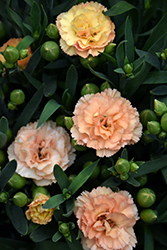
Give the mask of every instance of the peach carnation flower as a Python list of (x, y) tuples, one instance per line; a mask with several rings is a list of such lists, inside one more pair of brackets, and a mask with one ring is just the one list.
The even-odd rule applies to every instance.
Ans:
[(25, 213), (28, 220), (32, 220), (33, 223), (35, 223), (39, 224), (44, 225), (50, 222), (51, 221), (54, 209), (54, 208), (49, 209), (45, 209), (42, 207), (49, 198), (49, 197), (43, 194), (38, 194), (34, 199), (28, 206), (29, 206), (29, 208)]
[(102, 187), (98, 187), (90, 192), (86, 191), (84, 192), (77, 198), (74, 209), (74, 212), (78, 220), (77, 222), (79, 227), (83, 234), (82, 241), (82, 245), (84, 250), (107, 250), (130, 250), (134, 247), (137, 242), (133, 228), (131, 228), (135, 225), (137, 218), (138, 220), (137, 208), (133, 201), (130, 194), (126, 191), (113, 192), (110, 188)]
[(56, 163), (64, 170), (74, 162), (75, 156), (74, 151), (75, 151), (70, 142), (70, 137), (63, 127), (57, 126), (55, 122), (51, 121), (44, 122), (37, 130), (37, 122), (30, 123), (26, 126), (22, 127), (18, 132), (16, 137), (14, 141), (8, 148), (8, 156), (9, 160), (16, 159), (17, 163), (17, 167), (16, 172), (20, 175), (24, 177), (33, 179), (36, 185), (40, 186), (44, 186), (52, 184), (52, 182), (56, 182), (55, 178), (53, 174), (53, 168)]
[(100, 157), (111, 156), (121, 149), (121, 147), (138, 142), (140, 137), (142, 133), (142, 126), (139, 120), (139, 115), (136, 109), (132, 107), (130, 101), (120, 96), (120, 92), (115, 89), (105, 89), (103, 92), (94, 94), (88, 94), (80, 98), (78, 102), (75, 107), (73, 119), (74, 124), (71, 129), (72, 137), (76, 140), (79, 145), (83, 145), (91, 148), (96, 149), (96, 155)]
[[(27, 64), (30, 59), (32, 55), (32, 52), (30, 46), (26, 49), (28, 49), (28, 56), (24, 58), (17, 61), (20, 71), (21, 70), (26, 68)], [(6, 43), (5, 42), (1, 48), (0, 46), (0, 52), (3, 52), (7, 47), (7, 45), (11, 46), (16, 47), (22, 39), (23, 38), (13, 38), (9, 39)], [(0, 54), (0, 59), (2, 62), (2, 64), (5, 60), (2, 54)]]
[(108, 10), (104, 6), (99, 3), (91, 1), (92, 2), (81, 3), (72, 7), (68, 12), (61, 13), (57, 18), (56, 24), (59, 31), (61, 37), (60, 41), (60, 45), (63, 51), (70, 56), (74, 55), (78, 55), (86, 59), (90, 53), (93, 56), (98, 56), (99, 52), (103, 52), (105, 48), (108, 43), (113, 41), (115, 37), (115, 33), (114, 30), (115, 26), (113, 22), (111, 21), (109, 17), (104, 15), (102, 12)]

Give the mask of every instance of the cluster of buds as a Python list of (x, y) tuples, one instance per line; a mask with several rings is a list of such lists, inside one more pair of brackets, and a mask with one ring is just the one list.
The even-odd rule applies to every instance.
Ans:
[(133, 77), (133, 64), (131, 63), (129, 63), (129, 61), (127, 57), (126, 57), (124, 62), (124, 66), (123, 69), (127, 77)]
[(142, 136), (143, 140), (148, 143), (153, 141), (155, 140), (147, 135), (151, 135), (150, 134), (158, 136), (158, 139), (164, 143), (164, 147), (167, 143), (166, 144), (167, 134), (167, 107), (165, 103), (155, 99), (154, 102), (154, 111), (147, 109), (143, 110), (140, 114), (140, 119), (143, 125), (147, 128), (144, 132)]
[(18, 105), (22, 104), (25, 100), (25, 96), (24, 92), (20, 89), (17, 89), (13, 90), (10, 94), (10, 100), (8, 104), (8, 108), (11, 110), (12, 110), (16, 109), (17, 105)]
[(167, 60), (167, 48), (160, 53), (160, 57), (164, 60)]
[(130, 173), (133, 173), (137, 171), (139, 167), (139, 165), (133, 161), (133, 159), (129, 161), (126, 159), (120, 158), (119, 157), (117, 161), (114, 166), (108, 169), (112, 172), (110, 173), (115, 176), (120, 178), (123, 181), (127, 180), (129, 177)]

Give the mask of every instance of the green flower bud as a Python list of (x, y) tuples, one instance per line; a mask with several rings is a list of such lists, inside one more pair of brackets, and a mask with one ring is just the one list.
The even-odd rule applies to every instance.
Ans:
[(146, 143), (150, 143), (154, 141), (155, 140), (147, 136), (151, 134), (148, 130), (145, 130), (142, 135), (142, 138)]
[(148, 188), (143, 188), (139, 190), (137, 194), (137, 201), (140, 206), (143, 207), (147, 208), (153, 205), (156, 199), (156, 197), (155, 193), (152, 189)]
[(156, 135), (160, 133), (161, 129), (160, 123), (156, 121), (150, 121), (147, 123), (147, 127), (148, 131), (152, 134), (155, 134)]
[(19, 207), (23, 207), (24, 206), (30, 201), (27, 196), (27, 195), (21, 192), (19, 192), (15, 194), (12, 199), (14, 204)]
[(68, 237), (70, 233), (70, 225), (67, 223), (65, 223), (59, 222), (59, 226), (58, 229), (60, 233), (61, 233), (66, 237)]
[(124, 174), (129, 172), (130, 168), (130, 164), (128, 160), (120, 158), (121, 159), (118, 159), (114, 167), (119, 174)]
[(8, 63), (10, 62), (5, 61), (3, 64), (6, 69), (11, 69), (15, 66), (14, 65), (13, 63)]
[(143, 175), (139, 177), (136, 178), (136, 179), (140, 184), (141, 187), (145, 185), (147, 182), (148, 178), (146, 174), (144, 175)]
[(22, 104), (25, 100), (25, 96), (24, 92), (20, 89), (17, 89), (13, 90), (10, 94), (10, 100), (11, 102), (17, 104), (15, 105), (19, 105)]
[(21, 59), (23, 59), (28, 56), (28, 49), (22, 49), (19, 51), (19, 55)]
[(65, 126), (64, 121), (64, 115), (61, 115), (57, 116), (57, 117), (55, 121), (58, 126), (60, 126), (64, 127)]
[(35, 199), (35, 197), (39, 195), (39, 194), (43, 194), (50, 197), (49, 190), (48, 192), (47, 188), (40, 186), (36, 186), (35, 183), (32, 187), (32, 198)]
[(0, 195), (0, 203), (4, 203), (8, 200), (9, 196), (9, 193), (5, 192), (1, 192)]
[(99, 59), (96, 55), (96, 57), (94, 57), (90, 55), (86, 58), (84, 58), (80, 57), (80, 61), (83, 67), (88, 68), (88, 64), (89, 64), (91, 68), (95, 68), (97, 65), (99, 61)]
[(149, 209), (143, 209), (140, 213), (140, 217), (143, 221), (147, 223), (151, 223), (155, 221), (157, 219), (157, 215), (155, 211), (151, 209), (147, 208)]
[(132, 64), (127, 63), (129, 64), (124, 65), (123, 70), (124, 70), (126, 74), (131, 75), (133, 71), (133, 64), (131, 63)]
[(111, 172), (108, 170), (108, 166), (106, 165), (102, 165), (100, 168), (100, 177), (104, 180), (110, 177), (111, 176)]
[(161, 131), (158, 136), (160, 140), (161, 139), (163, 140), (167, 137), (167, 133), (165, 131)]
[(116, 44), (111, 42), (111, 43), (108, 44), (105, 48), (104, 52), (111, 55), (111, 53), (112, 55), (115, 49)]
[(7, 34), (6, 29), (3, 22), (1, 20), (0, 22), (0, 39), (4, 38), (6, 35)]
[(120, 179), (123, 181), (127, 180), (129, 177), (130, 176), (126, 173), (122, 174), (120, 174)]
[(50, 38), (53, 39), (57, 39), (59, 36), (59, 32), (55, 24), (51, 23), (50, 23), (45, 30), (46, 31), (46, 35)]
[(17, 50), (18, 49), (12, 46), (8, 46), (3, 53), (3, 55), (6, 61), (10, 63), (15, 63), (19, 58), (19, 51)]
[(8, 109), (12, 110), (16, 109), (16, 104), (11, 102), (9, 102), (8, 105)]
[(83, 151), (87, 150), (87, 147), (82, 145), (78, 145), (76, 140), (75, 140), (72, 138), (71, 142), (73, 147), (78, 151)]
[(4, 166), (7, 162), (7, 153), (5, 151), (1, 150), (0, 151), (0, 166)]
[(166, 60), (167, 58), (165, 53), (163, 51), (160, 55), (160, 56), (162, 60)]
[(69, 199), (71, 196), (71, 191), (67, 190), (69, 189), (64, 188), (62, 192), (63, 192), (63, 195), (64, 199)]
[(26, 179), (18, 174), (16, 173), (15, 172), (8, 182), (8, 184), (11, 188), (18, 189), (22, 189), (20, 188), (24, 187), (25, 183), (26, 183)]
[(147, 127), (147, 122), (150, 121), (156, 121), (156, 115), (153, 111), (149, 109), (146, 109), (140, 112), (140, 120), (142, 124), (146, 127)]
[[(90, 175), (90, 179), (95, 180), (98, 176), (100, 172), (100, 168), (99, 165), (97, 165), (94, 170), (91, 176)], [(83, 166), (83, 169), (89, 166), (94, 162), (91, 161), (86, 162)]]
[(84, 85), (81, 90), (81, 96), (83, 96), (87, 94), (94, 94), (98, 92), (99, 92), (99, 90), (98, 86), (92, 83), (88, 83)]
[(166, 111), (167, 113), (167, 107), (165, 103), (157, 100), (156, 98), (154, 101), (154, 111), (158, 116), (162, 116)]
[(48, 41), (44, 43), (41, 47), (40, 54), (41, 52), (42, 57), (46, 60), (51, 62), (55, 60), (59, 57), (60, 51), (60, 49), (57, 43), (53, 41)]
[(36, 42), (38, 40), (40, 35), (38, 31), (37, 30), (33, 33), (33, 37)]
[(105, 81), (102, 85), (101, 83), (100, 90), (103, 91), (106, 89), (111, 88), (110, 83), (109, 85), (108, 81)]
[(64, 117), (64, 123), (67, 129), (70, 130), (72, 127), (74, 123), (72, 119), (72, 117)]
[(75, 174), (71, 174), (69, 177), (69, 181), (71, 182), (75, 179), (76, 175)]
[(136, 172), (139, 168), (139, 166), (135, 163), (134, 162), (130, 164), (130, 171), (132, 172)]
[(163, 130), (167, 131), (167, 113), (165, 113), (161, 118), (161, 119), (160, 123)]
[(151, 0), (144, 0), (144, 6), (145, 10), (149, 10), (150, 9), (152, 5), (151, 4)]

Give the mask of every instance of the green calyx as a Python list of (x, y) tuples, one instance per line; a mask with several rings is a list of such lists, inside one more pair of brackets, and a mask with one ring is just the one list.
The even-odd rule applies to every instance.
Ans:
[(125, 174), (129, 172), (130, 168), (130, 164), (128, 160), (120, 158), (121, 159), (118, 159), (114, 167), (117, 172), (117, 173), (121, 174)]
[(153, 111), (149, 109), (146, 109), (140, 112), (140, 120), (142, 124), (146, 127), (147, 127), (147, 122), (150, 121), (156, 121), (156, 115)]
[(167, 107), (165, 103), (160, 101), (156, 99), (154, 101), (154, 111), (158, 116), (162, 116), (163, 114), (167, 112)]
[(15, 194), (12, 199), (14, 204), (17, 206), (22, 207), (26, 205), (29, 201), (29, 200), (26, 194), (22, 193), (23, 192), (19, 192)]
[(22, 104), (25, 100), (25, 96), (24, 92), (20, 89), (17, 89), (13, 90), (10, 94), (10, 101), (16, 105), (18, 105)]
[(20, 188), (24, 187), (25, 183), (26, 183), (26, 179), (18, 174), (16, 173), (14, 173), (14, 174), (10, 179), (8, 182), (8, 184), (11, 188), (18, 189), (22, 189)]
[(19, 52), (16, 48), (12, 46), (8, 46), (3, 53), (3, 55), (6, 61), (10, 63), (11, 64), (16, 62), (19, 58)]
[(94, 94), (100, 91), (98, 87), (98, 86), (93, 83), (88, 83), (84, 85), (81, 90), (81, 96), (83, 96), (87, 94)]
[(51, 62), (55, 60), (59, 57), (60, 51), (60, 49), (57, 43), (53, 41), (48, 41), (44, 43), (41, 47), (40, 52), (42, 57), (46, 60)]
[(153, 205), (156, 199), (156, 197), (155, 193), (152, 189), (148, 188), (143, 188), (139, 190), (137, 194), (137, 201), (140, 206), (143, 207), (147, 208)]
[(59, 32), (55, 24), (51, 23), (50, 23), (45, 30), (46, 31), (46, 35), (50, 38), (53, 39), (57, 39), (59, 36)]
[(159, 122), (155, 121), (150, 121), (147, 123), (147, 127), (148, 131), (152, 134), (156, 134), (155, 135), (159, 134), (161, 130), (161, 126)]

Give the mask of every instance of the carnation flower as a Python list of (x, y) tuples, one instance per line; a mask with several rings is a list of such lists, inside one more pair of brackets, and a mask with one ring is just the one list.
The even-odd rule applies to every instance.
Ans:
[[(26, 68), (27, 64), (30, 59), (32, 55), (32, 52), (30, 46), (26, 49), (28, 49), (28, 56), (24, 58), (17, 61), (20, 71), (21, 70)], [(0, 52), (2, 52), (8, 47), (6, 46), (10, 46), (17, 47), (17, 46), (22, 39), (23, 38), (13, 38), (9, 39), (6, 43), (5, 42), (1, 48), (0, 46)], [(0, 54), (0, 59), (2, 62), (2, 64), (5, 60), (2, 54)]]
[(74, 212), (78, 220), (77, 222), (79, 227), (83, 234), (82, 243), (83, 249), (88, 250), (105, 250), (130, 250), (134, 247), (137, 242), (133, 227), (138, 219), (138, 215), (137, 208), (133, 201), (130, 194), (126, 191), (113, 192), (110, 188), (102, 187), (98, 187), (90, 192), (85, 191), (77, 198), (74, 209)]
[(74, 151), (75, 151), (70, 142), (70, 137), (63, 127), (57, 126), (55, 122), (51, 121), (44, 122), (37, 130), (37, 122), (30, 123), (26, 126), (22, 127), (18, 132), (16, 137), (14, 141), (8, 148), (8, 156), (9, 160), (16, 159), (17, 163), (17, 167), (16, 172), (20, 175), (24, 177), (33, 179), (36, 185), (41, 186), (45, 186), (51, 184), (56, 181), (53, 172), (54, 165), (57, 164), (65, 171), (74, 161), (75, 157)]
[(33, 223), (35, 223), (39, 224), (44, 225), (50, 222), (51, 221), (54, 209), (54, 208), (49, 209), (45, 209), (42, 207), (49, 198), (49, 197), (43, 194), (38, 194), (34, 199), (28, 206), (29, 206), (29, 208), (25, 213), (28, 220), (32, 220)]
[(97, 156), (102, 157), (107, 156), (107, 157), (111, 156), (117, 152), (122, 147), (138, 142), (140, 137), (142, 133), (142, 126), (139, 120), (139, 115), (136, 109), (132, 107), (131, 103), (126, 99), (120, 96), (120, 92), (115, 89), (105, 89), (104, 92), (93, 94), (88, 94), (80, 98), (78, 102), (75, 107), (73, 119), (74, 124), (71, 130), (72, 136), (77, 142), (77, 144), (86, 146), (90, 148), (96, 149)]
[(57, 17), (56, 23), (59, 33), (61, 37), (60, 41), (60, 45), (63, 51), (70, 56), (74, 55), (78, 55), (86, 59), (90, 53), (93, 56), (98, 56), (99, 52), (103, 52), (105, 48), (108, 43), (113, 41), (115, 37), (115, 33), (114, 30), (115, 26), (113, 22), (111, 21), (109, 17), (104, 15), (102, 12), (108, 10), (104, 6), (99, 3), (91, 1), (92, 2), (81, 3), (72, 7), (68, 12), (62, 13)]

